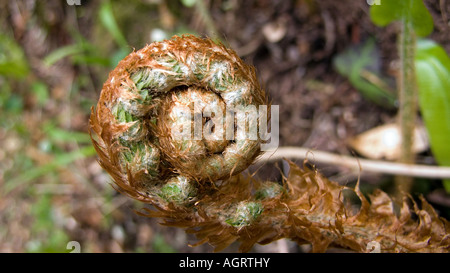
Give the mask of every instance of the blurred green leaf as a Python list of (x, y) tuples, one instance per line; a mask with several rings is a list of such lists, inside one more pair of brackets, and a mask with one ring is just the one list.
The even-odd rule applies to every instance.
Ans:
[(192, 7), (196, 4), (197, 0), (181, 0), (181, 2), (184, 6), (188, 7)]
[(45, 125), (44, 126), (44, 130), (46, 134), (49, 138), (51, 142), (60, 143), (68, 143), (73, 141), (78, 143), (79, 144), (90, 144), (91, 140), (89, 134), (87, 133), (73, 131), (69, 131), (56, 127), (52, 124), (47, 124)]
[(57, 49), (52, 52), (43, 59), (44, 64), (48, 66), (52, 65), (58, 61), (68, 56), (79, 54), (83, 52), (83, 48), (81, 47), (77, 44), (71, 44), (73, 45), (64, 46)]
[(16, 94), (11, 94), (8, 98), (4, 104), (4, 109), (8, 112), (10, 112), (14, 114), (19, 114), (22, 112), (23, 108), (23, 100), (21, 96)]
[[(437, 162), (441, 165), (450, 166), (450, 147), (449, 143), (450, 135), (450, 58), (442, 47), (430, 40), (420, 40), (417, 45), (417, 49), (415, 58), (416, 74), (419, 90), (419, 106), (429, 135), (431, 148)], [(450, 180), (446, 180), (443, 185), (450, 194)]]
[(105, 58), (105, 53), (100, 51), (98, 47), (88, 40), (83, 36), (76, 30), (72, 30), (71, 33), (72, 37), (76, 42), (79, 47), (83, 49), (83, 54), (75, 54), (71, 56), (72, 61), (74, 64), (97, 65), (106, 66), (110, 66), (110, 61), (106, 56)]
[(44, 231), (52, 227), (52, 216), (51, 212), (52, 208), (51, 195), (47, 194), (41, 196), (34, 205), (31, 210), (32, 213), (35, 217), (35, 222), (33, 223), (32, 230), (34, 232)]
[(67, 153), (56, 155), (53, 161), (44, 165), (28, 169), (28, 170), (9, 180), (5, 185), (5, 192), (6, 194), (15, 188), (23, 185), (48, 173), (52, 172), (61, 167), (67, 166), (69, 164), (78, 159), (87, 157), (92, 156), (96, 154), (95, 150), (93, 146), (87, 146), (74, 151)]
[(115, 52), (110, 58), (110, 63), (113, 67), (117, 66), (117, 64), (129, 54), (129, 50), (125, 48), (121, 48)]
[(52, 65), (58, 61), (66, 57), (70, 57), (72, 62), (75, 64), (81, 64), (109, 66), (110, 62), (108, 58), (99, 56), (100, 54), (95, 46), (89, 42), (80, 35), (75, 35), (76, 43), (58, 48), (46, 56), (43, 60), (44, 64), (48, 66)]
[(383, 0), (380, 5), (372, 5), (370, 9), (370, 17), (375, 24), (379, 26), (385, 26), (395, 21), (411, 22), (411, 23), (416, 34), (421, 37), (429, 35), (433, 29), (433, 20), (431, 15), (421, 0)]
[(5, 80), (0, 77), (0, 109), (3, 110), (2, 114), (4, 118), (0, 120), (0, 126), (4, 126), (8, 124), (11, 125), (15, 122), (13, 120), (6, 118), (6, 115), (11, 114), (14, 116), (17, 116), (21, 114), (23, 110), (23, 99), (21, 95), (14, 91), (12, 86), (13, 82)]
[(363, 96), (383, 107), (391, 108), (395, 107), (396, 97), (389, 89), (388, 79), (384, 79), (381, 75), (380, 58), (379, 53), (376, 47), (374, 39), (368, 39), (365, 43), (355, 46), (350, 47), (346, 50), (335, 57), (333, 61), (333, 65), (340, 74), (348, 78), (352, 85), (360, 91)]
[(108, 1), (104, 1), (101, 5), (99, 13), (99, 16), (102, 23), (108, 31), (113, 37), (118, 45), (123, 48), (127, 48), (128, 44), (124, 36), (120, 30), (115, 19), (112, 8), (111, 2)]
[(35, 96), (36, 96), (37, 102), (40, 106), (42, 106), (48, 101), (49, 97), (49, 91), (47, 86), (45, 83), (36, 81), (38, 82), (36, 82), (32, 83), (31, 88), (32, 91)]
[(11, 38), (5, 35), (0, 34), (0, 75), (3, 75), (18, 78), (22, 78), (26, 76), (29, 72), (29, 67), (26, 59), (21, 47)]
[(158, 253), (175, 253), (176, 251), (173, 247), (168, 244), (162, 235), (158, 234), (155, 235), (152, 246), (155, 252)]
[(102, 57), (95, 55), (92, 53), (86, 53), (88, 54), (78, 55), (74, 55), (72, 60), (74, 64), (80, 64), (93, 65), (110, 66), (111, 63), (109, 59), (104, 57)]
[(31, 212), (34, 217), (34, 221), (31, 227), (31, 231), (33, 235), (34, 239), (27, 244), (27, 252), (42, 253), (49, 253), (58, 252), (56, 253), (66, 252), (66, 246), (69, 238), (65, 232), (59, 227), (55, 225), (55, 222), (53, 210), (54, 210), (51, 195), (45, 194), (40, 197), (34, 205)]

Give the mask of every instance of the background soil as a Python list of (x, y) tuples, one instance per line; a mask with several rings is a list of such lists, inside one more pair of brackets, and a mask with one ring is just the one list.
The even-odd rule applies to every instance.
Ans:
[[(23, 51), (30, 71), (24, 79), (4, 79), (22, 103), (18, 113), (6, 113), (11, 122), (1, 128), (0, 143), (4, 148), (1, 155), (0, 252), (66, 251), (67, 241), (79, 241), (84, 252), (209, 252), (213, 250), (207, 245), (188, 247), (197, 240), (182, 230), (159, 225), (157, 220), (138, 216), (133, 212), (144, 206), (117, 193), (110, 187), (111, 180), (97, 164), (95, 155), (89, 154), (65, 164), (58, 165), (47, 172), (22, 176), (31, 168), (53, 165), (58, 158), (55, 152), (66, 153), (90, 144), (73, 141), (59, 142), (51, 137), (50, 125), (71, 132), (86, 133), (90, 109), (98, 99), (102, 85), (117, 58), (124, 57), (124, 47), (101, 20), (102, 1), (81, 1), (81, 5), (68, 5), (66, 1), (0, 1), (0, 31), (13, 39)], [(304, 0), (230, 0), (204, 1), (204, 8), (187, 7), (180, 1), (147, 0), (143, 1), (114, 1), (111, 6), (118, 27), (126, 41), (125, 54), (133, 48), (139, 49), (156, 37), (168, 37), (176, 33), (194, 33), (205, 36), (215, 36), (234, 49), (246, 61), (253, 64), (274, 105), (280, 105), (280, 146), (299, 146), (349, 155), (353, 154), (347, 143), (350, 138), (369, 129), (396, 120), (396, 110), (387, 110), (366, 99), (343, 77), (333, 69), (333, 58), (339, 53), (374, 36), (380, 49), (383, 71), (394, 78), (397, 71), (396, 24), (381, 28), (374, 26), (369, 17), (369, 6), (366, 1)], [(450, 52), (450, 2), (426, 0), (425, 4), (433, 16), (435, 29), (430, 37)], [(414, 192), (425, 194), (442, 215), (449, 218), (449, 196), (442, 193), (440, 181), (416, 181)], [(91, 52), (90, 59), (68, 54), (51, 65), (45, 65), (50, 53), (73, 44), (82, 45), (81, 52)], [(256, 246), (253, 252), (278, 251), (300, 252), (309, 250), (288, 241), (282, 240), (267, 246)], [(347, 175), (347, 170), (332, 166), (318, 166), (325, 175), (343, 183), (354, 183), (357, 178)], [(378, 186), (389, 191), (392, 178), (380, 175), (364, 175), (362, 181), (368, 190)], [(280, 180), (279, 162), (260, 169), (256, 175), (262, 179)], [(48, 89), (48, 97), (43, 104), (31, 90), (37, 81)], [(430, 152), (418, 156), (418, 161), (433, 164)], [(5, 190), (9, 181), (17, 181), (9, 190)], [(50, 150), (42, 148), (45, 143), (51, 146)], [(236, 251), (235, 245), (225, 251)]]

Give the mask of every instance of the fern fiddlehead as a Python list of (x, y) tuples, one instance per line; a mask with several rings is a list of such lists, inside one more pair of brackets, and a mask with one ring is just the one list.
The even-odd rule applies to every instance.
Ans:
[[(253, 68), (247, 65), (231, 50), (210, 40), (189, 36), (175, 37), (169, 40), (152, 44), (127, 56), (110, 74), (103, 87), (97, 107), (92, 111), (90, 120), (91, 136), (102, 166), (113, 178), (117, 189), (133, 198), (153, 205), (157, 210), (143, 209), (142, 215), (164, 218), (164, 224), (186, 228), (187, 232), (194, 233), (202, 243), (208, 242), (220, 250), (237, 240), (242, 242), (241, 251), (247, 251), (256, 243), (268, 243), (281, 238), (289, 238), (300, 243), (311, 242), (314, 251), (325, 251), (329, 245), (335, 244), (364, 252), (371, 241), (379, 243), (383, 251), (403, 252), (412, 251), (448, 251), (450, 244), (450, 227), (447, 221), (439, 218), (424, 199), (421, 210), (415, 205), (411, 211), (405, 203), (399, 213), (394, 212), (393, 203), (383, 192), (377, 192), (368, 202), (358, 189), (350, 189), (356, 193), (362, 204), (358, 212), (353, 212), (343, 200), (343, 192), (349, 189), (325, 179), (316, 171), (291, 164), (291, 173), (283, 184), (257, 181), (239, 174), (253, 162), (259, 154), (262, 141), (259, 137), (248, 137), (248, 129), (257, 126), (256, 120), (240, 123), (246, 116), (231, 115), (231, 124), (227, 112), (231, 109), (244, 109), (267, 104), (264, 92), (259, 85)], [(411, 221), (410, 213), (415, 213), (420, 221)], [(199, 127), (208, 130), (198, 132)]]
[[(101, 162), (104, 166), (113, 168), (115, 176), (126, 189), (131, 185), (158, 204), (166, 202), (194, 199), (195, 183), (208, 181), (212, 182), (225, 178), (234, 172), (239, 174), (258, 154), (260, 141), (256, 139), (235, 138), (237, 132), (236, 128), (216, 126), (209, 132), (208, 139), (202, 138), (202, 130), (199, 135), (191, 136), (191, 127), (204, 128), (207, 117), (201, 113), (215, 112), (216, 124), (225, 125), (226, 109), (232, 109), (243, 106), (258, 106), (265, 103), (265, 96), (256, 79), (254, 70), (240, 60), (236, 54), (223, 46), (214, 44), (211, 40), (203, 39), (192, 36), (186, 36), (159, 43), (154, 43), (126, 57), (110, 75), (103, 88), (96, 112), (91, 119), (94, 131), (101, 139)], [(188, 137), (178, 138), (172, 133), (187, 126)], [(227, 140), (225, 133), (231, 132), (231, 140)]]

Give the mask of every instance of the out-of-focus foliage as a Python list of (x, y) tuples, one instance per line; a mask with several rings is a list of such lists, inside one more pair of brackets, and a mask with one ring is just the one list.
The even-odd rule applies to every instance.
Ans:
[(429, 35), (433, 29), (433, 21), (431, 16), (424, 4), (422, 0), (383, 0), (381, 5), (371, 5), (370, 14), (371, 18), (374, 23), (379, 26), (386, 26), (394, 21), (410, 22), (411, 23), (416, 34), (422, 37)]
[(112, 63), (114, 67), (118, 62), (131, 52), (131, 48), (129, 48), (128, 43), (125, 37), (117, 24), (116, 20), (114, 16), (111, 3), (108, 1), (102, 2), (99, 12), (99, 16), (102, 24), (107, 30), (114, 39), (117, 44), (119, 45), (119, 49), (115, 53), (113, 56), (113, 60)]
[[(152, 30), (160, 30), (166, 38), (178, 32), (190, 32), (185, 22), (174, 17), (171, 13), (184, 4), (175, 2), (174, 10), (168, 10), (166, 4), (158, 1), (153, 3), (104, 1), (97, 3), (83, 3), (79, 5), (70, 5), (64, 1), (57, 3), (28, 1), (24, 2), (0, 3), (0, 117), (0, 205), (0, 245), (2, 251), (37, 252), (68, 252), (66, 246), (70, 240), (80, 241), (82, 252), (98, 252), (104, 249), (111, 251), (121, 251), (125, 235), (120, 235), (123, 219), (118, 220), (116, 213), (123, 199), (113, 197), (108, 176), (100, 171), (86, 127), (89, 113), (105, 76), (119, 61), (136, 47), (142, 46), (152, 41)], [(153, 228), (147, 227), (147, 238), (132, 246), (134, 251), (174, 252), (162, 235), (155, 234), (154, 243), (148, 243), (152, 238)], [(110, 242), (122, 245), (118, 247), (99, 244), (100, 239), (84, 241), (85, 232), (80, 236), (77, 232), (84, 228), (106, 238), (114, 237)], [(160, 20), (160, 8), (166, 19)]]
[[(416, 52), (415, 57), (416, 80), (419, 92), (419, 107), (429, 134), (431, 147), (437, 162), (441, 165), (450, 165), (450, 151), (448, 143), (448, 138), (450, 131), (450, 61), (445, 51), (442, 47), (430, 40), (420, 40), (415, 47)], [(425, 6), (422, 0), (403, 0), (399, 1), (387, 0), (381, 5), (373, 5), (370, 10), (371, 19), (376, 25), (385, 26), (395, 21), (400, 21), (404, 24), (408, 24), (412, 25), (415, 35), (422, 37), (429, 35), (433, 30), (433, 20), (431, 15)], [(444, 186), (449, 193), (450, 191), (450, 180), (444, 180)]]
[(0, 34), (0, 75), (12, 77), (17, 78), (23, 78), (29, 73), (29, 68), (22, 50), (16, 42), (12, 39), (6, 35)]
[[(7, 113), (20, 113), (23, 107), (23, 98), (13, 90), (13, 81), (23, 80), (29, 74), (29, 66), (23, 52), (22, 48), (10, 37), (0, 33), (0, 108)], [(9, 122), (3, 119), (0, 124), (5, 124)]]
[(356, 88), (368, 99), (381, 106), (388, 108), (395, 108), (396, 96), (389, 86), (389, 79), (386, 79), (381, 76), (381, 65), (379, 52), (373, 39), (369, 39), (365, 43), (349, 48), (335, 57), (333, 61), (334, 66), (340, 74), (348, 78), (352, 85)]
[(62, 228), (55, 228), (54, 223), (54, 212), (51, 195), (43, 195), (32, 208), (32, 213), (36, 220), (31, 227), (32, 230), (35, 234), (35, 238), (31, 240), (27, 243), (27, 252), (35, 252), (56, 253), (67, 252), (65, 247), (68, 241), (70, 241), (69, 238)]
[(187, 7), (192, 7), (196, 4), (197, 0), (180, 0), (183, 5)]
[[(450, 147), (449, 143), (450, 135), (450, 59), (444, 49), (436, 43), (430, 40), (420, 40), (418, 43), (415, 61), (416, 69), (416, 74), (419, 90), (419, 103), (422, 115), (429, 134), (431, 147), (434, 156), (439, 165), (450, 166)], [(445, 180), (444, 183), (447, 192), (450, 192), (450, 180)]]

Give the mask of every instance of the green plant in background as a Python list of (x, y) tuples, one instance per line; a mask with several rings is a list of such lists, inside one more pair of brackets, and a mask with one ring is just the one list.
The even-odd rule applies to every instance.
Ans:
[[(216, 27), (216, 25), (204, 0), (180, 0), (180, 1), (185, 7), (190, 8), (194, 8), (197, 15), (201, 18), (204, 23), (207, 32), (211, 39), (215, 41), (216, 42), (223, 42)], [(179, 34), (183, 34), (181, 33), (176, 33)], [(196, 33), (191, 33), (194, 34)]]
[[(21, 112), (23, 107), (23, 98), (13, 90), (12, 80), (13, 81), (23, 80), (29, 73), (29, 66), (25, 57), (24, 53), (18, 44), (13, 39), (6, 35), (0, 33), (0, 108), (7, 114), (16, 114)], [(2, 126), (8, 126), (9, 120), (1, 119), (0, 124)]]
[(74, 35), (76, 42), (72, 44), (65, 46), (60, 47), (49, 54), (43, 59), (44, 65), (50, 66), (54, 64), (58, 61), (64, 58), (69, 57), (72, 63), (77, 64), (93, 65), (110, 66), (115, 64), (113, 60), (106, 57), (102, 57), (102, 55), (94, 45), (89, 42), (82, 36)]
[(51, 196), (47, 194), (40, 197), (34, 205), (32, 209), (32, 214), (35, 219), (31, 227), (31, 231), (34, 235), (32, 239), (27, 244), (27, 252), (43, 252), (47, 253), (56, 252), (60, 253), (63, 252), (67, 252), (66, 248), (67, 242), (70, 241), (68, 236), (61, 227), (55, 226), (54, 211)]
[(12, 39), (4, 34), (0, 34), (0, 75), (21, 79), (27, 76), (29, 72), (29, 67), (27, 63), (23, 52), (19, 45)]
[(154, 239), (152, 243), (152, 247), (154, 252), (157, 253), (175, 253), (176, 251), (171, 245), (167, 243), (167, 242), (161, 234), (156, 234)]
[[(31, 70), (23, 49), (14, 39), (11, 33), (4, 30), (0, 37), (0, 114), (2, 118), (0, 122), (0, 128), (3, 157), (0, 161), (0, 179), (3, 183), (0, 192), (1, 199), (6, 202), (13, 199), (19, 199), (25, 203), (32, 203), (31, 210), (25, 212), (19, 216), (4, 212), (1, 220), (7, 222), (25, 218), (30, 219), (29, 234), (29, 240), (24, 247), (23, 251), (30, 252), (67, 252), (66, 246), (69, 239), (62, 226), (55, 223), (56, 219), (53, 198), (58, 195), (57, 186), (61, 185), (61, 171), (72, 168), (74, 161), (92, 156), (95, 152), (92, 146), (86, 144), (90, 143), (90, 136), (85, 132), (78, 132), (67, 128), (66, 124), (62, 126), (58, 120), (58, 116), (47, 114), (45, 109), (52, 101), (52, 87), (36, 76)], [(80, 33), (74, 33), (75, 44), (58, 48), (43, 59), (44, 65), (50, 66), (65, 57), (70, 57), (73, 63), (110, 65), (109, 60), (104, 60), (99, 58), (94, 46), (82, 37)], [(31, 125), (26, 115), (31, 113), (38, 114), (41, 118), (37, 124)], [(37, 160), (29, 155), (33, 153), (44, 155), (42, 159)], [(0, 228), (0, 234), (9, 234), (8, 226)]]
[(395, 107), (396, 103), (396, 94), (390, 89), (389, 80), (381, 75), (380, 55), (374, 39), (368, 39), (367, 41), (359, 45), (351, 47), (336, 56), (333, 60), (333, 64), (337, 71), (343, 76), (347, 77), (351, 84), (360, 91), (363, 96), (381, 106), (390, 109)]
[[(415, 62), (419, 92), (419, 106), (426, 126), (429, 134), (430, 142), (432, 151), (437, 162), (441, 165), (446, 166), (450, 166), (450, 147), (449, 143), (450, 135), (450, 58), (441, 46), (430, 40), (419, 40), (417, 46), (417, 51), (415, 57)], [(450, 193), (450, 179), (444, 180), (444, 186), (447, 192)]]
[(131, 52), (131, 48), (128, 43), (125, 37), (119, 28), (113, 13), (112, 6), (109, 1), (103, 1), (98, 12), (99, 21), (116, 43), (118, 48), (110, 57), (106, 56), (104, 52), (99, 52), (98, 47), (90, 42), (75, 29), (70, 30), (75, 43), (60, 47), (48, 54), (43, 60), (44, 64), (50, 66), (54, 64), (58, 61), (68, 56), (73, 64), (94, 65), (98, 65), (110, 67), (116, 66), (118, 62)]
[[(402, 136), (401, 161), (407, 163), (414, 163), (414, 155), (412, 151), (413, 133), (416, 121), (416, 115), (419, 103), (431, 141), (432, 150), (439, 164), (446, 165), (450, 163), (450, 154), (445, 140), (448, 136), (450, 125), (450, 108), (448, 82), (449, 68), (447, 55), (434, 43), (432, 47), (430, 42), (420, 42), (417, 47), (417, 37), (425, 37), (433, 31), (433, 21), (431, 15), (421, 0), (385, 0), (379, 5), (373, 5), (370, 10), (371, 19), (377, 26), (385, 26), (396, 21), (400, 23), (400, 32), (398, 42), (398, 47), (401, 65), (399, 79), (399, 119)], [(401, 189), (407, 193), (410, 189), (412, 181), (403, 179), (398, 181)], [(450, 185), (447, 180), (444, 184), (447, 190), (450, 190)]]
[[(399, 161), (403, 163), (414, 163), (415, 159), (415, 155), (412, 149), (414, 138), (414, 131), (417, 119), (417, 87), (414, 62), (414, 58), (416, 49), (416, 36), (422, 37), (430, 34), (433, 28), (433, 22), (431, 16), (421, 0), (408, 0), (396, 1), (388, 0), (379, 5), (373, 5), (370, 10), (371, 19), (377, 26), (385, 26), (395, 21), (400, 22), (400, 28), (398, 40), (398, 51), (400, 59), (400, 69), (398, 79), (398, 88), (399, 108), (398, 117), (401, 136), (400, 154)], [(399, 197), (405, 192), (410, 192), (413, 184), (413, 177), (396, 177), (396, 184)]]
[[(372, 5), (370, 11), (371, 20), (378, 26), (386, 26), (395, 21), (400, 21), (404, 27), (411, 28), (415, 34), (421, 37), (425, 37), (431, 33), (433, 29), (433, 21), (429, 12), (426, 8), (422, 0), (384, 0), (378, 5)], [(409, 35), (413, 35), (413, 33), (409, 33)]]
[(118, 25), (114, 16), (112, 6), (110, 1), (104, 1), (101, 6), (99, 12), (99, 17), (102, 24), (105, 27), (119, 47), (115, 54), (113, 54), (112, 59), (112, 65), (114, 66), (127, 55), (131, 52), (131, 50), (125, 37), (121, 31)]
[[(377, 25), (383, 27), (398, 21), (400, 28), (398, 42), (398, 48), (401, 66), (398, 82), (398, 99), (391, 90), (389, 80), (382, 75), (379, 63), (380, 58), (374, 39), (368, 39), (365, 43), (352, 47), (336, 56), (333, 63), (337, 71), (342, 75), (348, 78), (351, 84), (360, 91), (363, 96), (381, 106), (386, 108), (399, 107), (399, 122), (403, 136), (402, 158), (399, 160), (406, 163), (414, 163), (414, 155), (411, 148), (414, 128), (416, 121), (416, 112), (420, 110), (430, 138), (431, 149), (439, 165), (450, 166), (450, 152), (447, 139), (450, 134), (450, 67), (448, 55), (439, 45), (428, 39), (418, 39), (415, 37), (425, 37), (433, 31), (433, 19), (421, 0), (403, 0), (399, 1), (385, 0), (378, 5), (372, 5), (370, 11), (371, 20)], [(411, 185), (411, 181), (400, 180), (397, 184), (410, 184), (401, 190), (408, 192)], [(444, 187), (450, 193), (450, 180), (444, 180)]]
[[(50, 118), (41, 125), (44, 136), (38, 143), (38, 149), (51, 157), (50, 161), (43, 164), (37, 164), (27, 157), (24, 152), (19, 153), (21, 159), (14, 162), (29, 162), (23, 166), (25, 170), (17, 173), (17, 169), (23, 169), (19, 165), (14, 172), (8, 172), (4, 190), (6, 195), (18, 189), (26, 189), (34, 195), (36, 193), (34, 186), (37, 181), (43, 180), (45, 184), (58, 183), (58, 172), (68, 168), (77, 160), (89, 157), (96, 153), (92, 145), (86, 146), (90, 141), (89, 134), (61, 128), (56, 120)], [(97, 12), (99, 27), (116, 45), (111, 54), (103, 50), (93, 42), (85, 38), (76, 26), (78, 24), (71, 24), (67, 26), (72, 39), (73, 43), (56, 48), (43, 58), (43, 64), (48, 67), (54, 65), (62, 59), (67, 59), (71, 64), (83, 67), (115, 67), (117, 63), (133, 50), (120, 28), (113, 11), (113, 4), (109, 1), (102, 1)], [(61, 236), (64, 229), (58, 229), (52, 225), (53, 219), (51, 215), (53, 210), (51, 199), (53, 193), (48, 193), (41, 201), (41, 194), (37, 198), (37, 210), (31, 214), (35, 217), (36, 227), (33, 226), (33, 240), (27, 245), (27, 252), (49, 252), (60, 251), (58, 246), (66, 247), (67, 237)], [(50, 98), (49, 86), (42, 82), (31, 79), (31, 90), (39, 106), (44, 106)], [(9, 54), (10, 58), (15, 57), (15, 63), (20, 64), (18, 59), (23, 57), (23, 65), (17, 68), (23, 68), (16, 73), (19, 77), (29, 70), (21, 48), (17, 45), (11, 49), (18, 51), (13, 54)], [(23, 115), (22, 97), (19, 93), (16, 97), (5, 97), (6, 103), (12, 107), (17, 115)], [(173, 252), (174, 250), (169, 248), (162, 238), (158, 238), (154, 246), (157, 252)], [(82, 74), (74, 80), (70, 93), (78, 93), (83, 80), (86, 76)], [(46, 226), (50, 232), (44, 232), (41, 226)], [(78, 147), (72, 150), (67, 151), (67, 147)], [(92, 107), (92, 103), (88, 103), (88, 108)], [(6, 94), (14, 95), (12, 91)], [(0, 93), (0, 100), (4, 97)], [(2, 70), (0, 61), (0, 74)]]
[[(54, 202), (61, 197), (61, 191), (68, 188), (61, 178), (68, 170), (82, 177), (75, 161), (88, 158), (96, 152), (90, 144), (90, 138), (87, 132), (80, 132), (70, 128), (70, 124), (61, 121), (61, 114), (54, 114), (60, 110), (69, 108), (68, 113), (75, 113), (78, 109), (70, 109), (77, 101), (83, 102), (89, 98), (80, 98), (79, 88), (85, 85), (88, 75), (82, 73), (73, 81), (72, 88), (61, 90), (68, 99), (59, 103), (53, 96), (53, 92), (59, 88), (58, 84), (52, 86), (31, 70), (25, 51), (26, 46), (17, 43), (10, 28), (0, 23), (0, 117), (0, 145), (0, 198), (6, 208), (0, 215), (0, 245), (2, 245), (4, 236), (13, 238), (19, 234), (24, 235), (23, 246), (14, 245), (14, 249), (26, 252), (68, 252), (66, 247), (70, 239), (63, 226), (60, 213)], [(71, 64), (81, 67), (104, 67), (115, 66), (120, 59), (131, 51), (124, 39), (118, 44), (123, 53), (110, 56), (98, 49), (94, 44), (84, 37), (74, 24), (67, 24), (67, 29), (74, 42), (58, 48), (42, 59), (44, 70), (64, 58), (68, 58)], [(108, 8), (108, 3), (103, 3), (99, 15), (99, 26), (108, 29), (106, 33), (116, 38), (118, 30)], [(39, 21), (38, 14), (29, 14), (31, 19)], [(44, 26), (38, 26), (45, 35), (48, 29)], [(21, 223), (15, 228), (11, 229), (10, 223)], [(92, 102), (88, 102), (84, 114), (91, 107)], [(26, 232), (22, 232), (21, 228), (27, 228)]]

